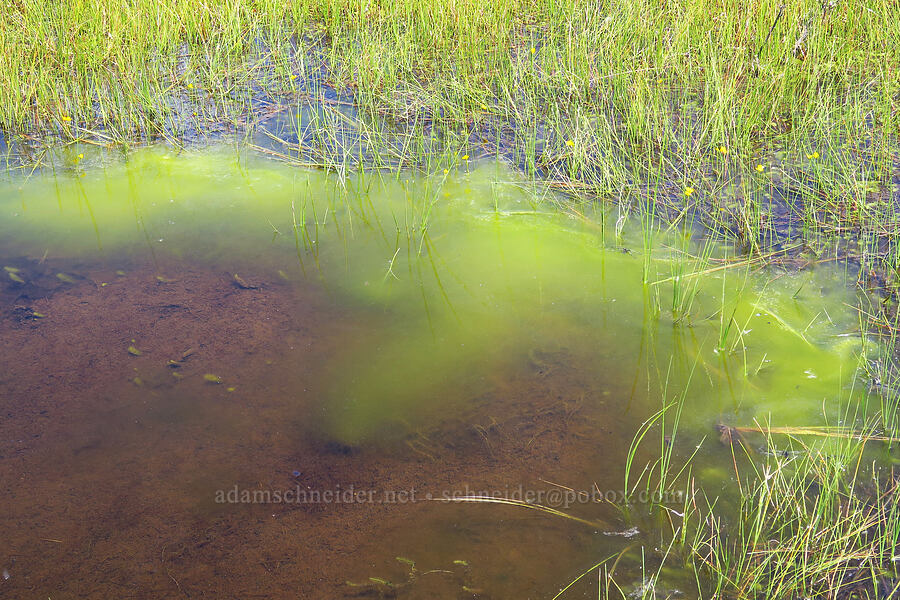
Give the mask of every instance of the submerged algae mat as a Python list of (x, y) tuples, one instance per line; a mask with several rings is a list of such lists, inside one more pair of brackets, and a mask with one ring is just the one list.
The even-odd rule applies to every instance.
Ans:
[[(148, 149), (118, 161), (91, 156), (0, 185), (0, 404), (0, 468), (3, 592), (11, 597), (275, 597), (544, 598), (636, 535), (605, 499), (621, 499), (624, 458), (634, 432), (663, 402), (685, 396), (679, 443), (687, 454), (722, 421), (733, 424), (818, 425), (864, 398), (855, 375), (860, 347), (853, 296), (838, 269), (762, 270), (728, 259), (726, 249), (707, 246), (703, 262), (690, 257), (699, 250), (682, 235), (614, 227), (615, 215), (567, 213), (498, 164), (486, 164), (429, 176), (334, 175), (305, 171), (222, 149), (177, 155), (165, 149)], [(597, 522), (596, 529), (511, 507), (448, 504), (434, 499), (481, 492), (540, 501)], [(699, 456), (708, 484), (729, 487), (730, 451), (710, 442)], [(587, 581), (566, 597), (596, 597), (596, 583)], [(590, 499), (567, 497), (559, 486), (594, 493)]]

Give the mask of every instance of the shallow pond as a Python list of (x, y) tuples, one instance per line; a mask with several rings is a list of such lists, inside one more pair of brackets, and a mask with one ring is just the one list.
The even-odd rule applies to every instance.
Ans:
[[(730, 257), (726, 247), (697, 245), (685, 233), (630, 221), (617, 229), (617, 213), (601, 207), (574, 209), (495, 162), (480, 162), (432, 175), (327, 174), (278, 164), (225, 146), (194, 152), (151, 147), (118, 159), (73, 150), (30, 176), (9, 176), (0, 186), (0, 403), (0, 477), (4, 583), (10, 597), (279, 597), (334, 598), (384, 593), (409, 598), (549, 598), (593, 563), (652, 533), (625, 521), (610, 500), (621, 501), (625, 458), (636, 430), (666, 402), (684, 400), (675, 449), (683, 457), (701, 445), (694, 470), (712, 493), (734, 491), (732, 452), (718, 442), (717, 424), (819, 425), (864, 414), (862, 385), (856, 375), (861, 346), (855, 296), (840, 267), (827, 263), (780, 271)], [(597, 523), (592, 527), (515, 507), (441, 502), (448, 495), (487, 494), (541, 502)], [(622, 561), (623, 582), (639, 582), (639, 554)], [(567, 591), (566, 597), (597, 597), (595, 577)]]

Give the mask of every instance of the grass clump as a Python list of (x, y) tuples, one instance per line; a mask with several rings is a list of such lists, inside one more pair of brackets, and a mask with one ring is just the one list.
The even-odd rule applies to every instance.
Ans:
[(711, 597), (751, 598), (892, 598), (900, 588), (895, 561), (900, 540), (900, 509), (897, 502), (897, 481), (876, 473), (859, 479), (863, 444), (852, 440), (830, 452), (808, 446), (795, 439), (779, 445), (770, 436), (766, 443), (768, 454), (757, 477), (742, 497), (735, 517), (729, 520), (710, 512), (698, 511), (695, 532), (690, 544), (690, 557), (701, 580), (705, 579)]
[[(600, 572), (600, 596), (606, 598), (650, 598), (688, 596), (740, 600), (783, 598), (859, 599), (894, 598), (900, 590), (900, 572), (897, 568), (897, 557), (900, 552), (900, 485), (893, 473), (883, 473), (865, 462), (867, 438), (856, 435), (837, 436), (826, 444), (809, 445), (796, 436), (766, 433), (760, 456), (756, 456), (747, 439), (736, 434), (727, 440), (734, 450), (734, 467), (750, 462), (752, 472), (746, 477), (738, 476), (735, 493), (709, 498), (687, 468), (682, 506), (650, 505), (648, 514), (654, 523), (640, 539), (625, 546), (619, 554), (591, 568)], [(654, 498), (673, 498), (672, 478), (660, 481)], [(640, 576), (640, 586), (621, 586), (620, 578), (633, 579), (636, 570)], [(622, 559), (633, 564), (626, 574), (616, 575), (616, 567)], [(685, 570), (693, 573), (693, 580), (684, 579)], [(630, 518), (642, 518), (626, 507)]]
[[(670, 497), (681, 481), (683, 503), (679, 506), (651, 505), (643, 516), (626, 511), (631, 518), (650, 518), (656, 525), (640, 545), (622, 552), (642, 551), (640, 566), (645, 584), (637, 595), (623, 590), (608, 572), (605, 597), (656, 597), (673, 583), (660, 576), (667, 570), (687, 568), (694, 575), (692, 588), (698, 597), (749, 600), (775, 598), (893, 598), (900, 590), (900, 571), (896, 568), (900, 549), (900, 484), (894, 472), (880, 467), (885, 461), (874, 448), (879, 444), (887, 450), (897, 441), (870, 427), (857, 432), (844, 427), (806, 428), (737, 428), (720, 425), (721, 441), (730, 451), (734, 474), (734, 490), (711, 498), (691, 471), (695, 452), (677, 474), (655, 468), (664, 464), (671, 470), (671, 442), (663, 447), (662, 460), (654, 463), (637, 478), (660, 498)], [(640, 444), (659, 416), (649, 420), (635, 438), (632, 451)]]

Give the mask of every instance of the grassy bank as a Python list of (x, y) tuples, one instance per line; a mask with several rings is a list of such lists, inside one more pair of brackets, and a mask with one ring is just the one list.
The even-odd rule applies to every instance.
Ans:
[(119, 0), (46, 4), (23, 0), (6, 2), (0, 33), (3, 61), (0, 65), (0, 118), (6, 128), (72, 123), (114, 125), (123, 120), (141, 119), (135, 124), (160, 126), (172, 98), (198, 96), (238, 98), (250, 83), (268, 85), (273, 92), (299, 90), (324, 58), (330, 85), (353, 88), (360, 103), (404, 115), (423, 106), (460, 125), (488, 112), (509, 113), (520, 118), (561, 116), (571, 124), (566, 141), (583, 126), (575, 110), (597, 108), (599, 100), (608, 100), (637, 141), (664, 145), (676, 141), (672, 117), (681, 116), (697, 127), (697, 147), (730, 144), (731, 150), (752, 149), (762, 135), (798, 130), (815, 138), (843, 124), (843, 133), (857, 137), (891, 125), (891, 112), (896, 106), (900, 19), (896, 3), (868, 0), (746, 3), (708, 0), (674, 3), (657, 0), (588, 2), (577, 0), (530, 2), (508, 0), (487, 4), (465, 0), (444, 4), (408, 2), (276, 2), (267, 0), (197, 3), (181, 0), (123, 2)]
[(228, 130), (243, 131), (277, 112), (281, 121), (272, 137), (277, 153), (301, 163), (342, 169), (361, 163), (371, 168), (441, 170), (484, 155), (500, 155), (526, 172), (581, 196), (617, 199), (626, 209), (651, 205), (655, 215), (676, 219), (691, 213), (703, 228), (730, 236), (747, 252), (764, 253), (797, 241), (809, 244), (816, 254), (849, 253), (893, 286), (898, 158), (897, 113), (900, 102), (900, 14), (895, 1), (859, 0), (747, 3), (715, 0), (675, 3), (658, 0), (585, 2), (581, 0), (426, 3), (237, 1), (200, 4), (180, 0), (44, 3), (7, 0), (0, 26), (0, 128), (34, 142), (83, 140), (122, 145), (160, 137), (176, 143)]

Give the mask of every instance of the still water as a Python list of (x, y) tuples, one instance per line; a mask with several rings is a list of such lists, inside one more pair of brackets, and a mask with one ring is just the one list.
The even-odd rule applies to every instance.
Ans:
[[(182, 153), (155, 147), (117, 158), (72, 150), (28, 177), (11, 174), (0, 185), (0, 540), (3, 597), (100, 598), (334, 598), (382, 595), (405, 598), (550, 598), (590, 565), (638, 540), (653, 546), (654, 532), (625, 521), (613, 503), (622, 498), (625, 456), (639, 425), (668, 401), (684, 401), (675, 452), (686, 457), (700, 444), (694, 471), (712, 494), (735, 492), (732, 452), (719, 443), (716, 425), (823, 425), (860, 414), (864, 391), (856, 375), (861, 346), (855, 296), (841, 268), (828, 263), (781, 270), (729, 257), (728, 249), (632, 220), (617, 228), (617, 212), (606, 207), (561, 208), (560, 200), (497, 163), (464, 163), (448, 173), (344, 176), (300, 169), (225, 147)], [(552, 505), (596, 524), (590, 526), (515, 507), (441, 502), (449, 495), (492, 494)], [(640, 552), (625, 554), (616, 577), (627, 591), (640, 584)], [(565, 593), (566, 598), (597, 597), (597, 578), (589, 577)], [(673, 589), (688, 583), (671, 573)]]

